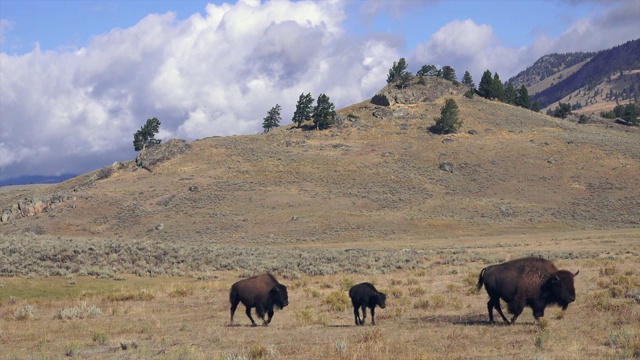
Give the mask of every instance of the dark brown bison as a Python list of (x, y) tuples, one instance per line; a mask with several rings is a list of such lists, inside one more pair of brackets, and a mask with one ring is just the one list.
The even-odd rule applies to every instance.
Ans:
[[(574, 277), (579, 274), (579, 270), (575, 274), (565, 270), (558, 270), (553, 263), (545, 259), (533, 257), (526, 257), (486, 267), (480, 273), (477, 285), (478, 291), (484, 285), (490, 299), (487, 304), (490, 323), (494, 323), (493, 312), (494, 307), (507, 324), (513, 324), (517, 318), (522, 312), (525, 306), (532, 307), (533, 315), (536, 320), (543, 316), (546, 306), (553, 304), (560, 305), (565, 311), (569, 304), (575, 301)], [(509, 322), (503, 313), (500, 304), (500, 298), (507, 303), (508, 311), (514, 315)]]
[[(386, 295), (376, 290), (376, 288), (370, 283), (366, 282), (355, 285), (349, 289), (349, 294), (354, 308), (355, 324), (358, 325), (364, 325), (366, 317), (366, 307), (370, 308), (372, 325), (375, 325), (375, 309), (376, 305), (384, 309), (386, 305)], [(362, 308), (362, 320), (359, 316), (359, 309)]]
[[(252, 326), (256, 326), (256, 323), (251, 315), (251, 309), (255, 307), (258, 317), (263, 320), (263, 324), (266, 326), (270, 323), (274, 314), (274, 307), (281, 309), (288, 305), (288, 298), (287, 287), (279, 283), (272, 274), (265, 273), (249, 278), (241, 280), (233, 284), (230, 290), (230, 295), (229, 299), (231, 304), (230, 312), (232, 325), (235, 311), (240, 301), (246, 306), (246, 314), (252, 322)], [(264, 319), (265, 313), (268, 314), (267, 320)]]

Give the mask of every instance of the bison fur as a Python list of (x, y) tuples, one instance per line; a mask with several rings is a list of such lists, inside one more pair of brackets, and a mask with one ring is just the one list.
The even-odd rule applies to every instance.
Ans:
[[(576, 299), (574, 284), (574, 277), (580, 272), (572, 273), (566, 270), (558, 270), (552, 262), (543, 258), (531, 257), (526, 257), (487, 267), (480, 272), (477, 286), (478, 291), (484, 286), (490, 298), (487, 304), (490, 323), (494, 323), (493, 310), (495, 308), (506, 324), (514, 324), (526, 305), (533, 310), (533, 316), (537, 320), (544, 315), (544, 310), (548, 305), (557, 304), (564, 310)], [(503, 314), (500, 303), (500, 298), (506, 302), (508, 311), (514, 316), (509, 321)]]
[[(251, 314), (251, 309), (254, 307), (259, 318), (263, 320), (263, 325), (266, 326), (270, 323), (274, 314), (274, 308), (281, 309), (288, 305), (288, 298), (287, 287), (279, 283), (273, 275), (266, 273), (238, 281), (231, 286), (229, 299), (231, 304), (230, 313), (232, 325), (234, 314), (239, 303), (242, 302), (246, 308), (246, 314), (252, 322), (252, 327), (257, 325)], [(266, 313), (269, 318), (264, 319)]]
[[(375, 307), (378, 306), (384, 309), (386, 306), (386, 295), (376, 290), (376, 288), (370, 283), (366, 282), (355, 285), (349, 289), (349, 293), (354, 309), (355, 325), (364, 325), (366, 317), (366, 307), (370, 308), (371, 318), (371, 324), (375, 326)], [(359, 309), (362, 309), (362, 319), (360, 319), (359, 313)]]

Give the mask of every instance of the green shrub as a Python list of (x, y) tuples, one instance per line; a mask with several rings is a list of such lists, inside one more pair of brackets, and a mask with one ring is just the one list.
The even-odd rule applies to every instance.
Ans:
[(331, 310), (339, 312), (347, 309), (350, 303), (349, 297), (342, 291), (334, 291), (322, 300), (322, 304), (329, 306)]

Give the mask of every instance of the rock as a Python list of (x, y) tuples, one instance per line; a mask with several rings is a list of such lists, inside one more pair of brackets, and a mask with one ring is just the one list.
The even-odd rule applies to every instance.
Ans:
[(445, 171), (453, 173), (455, 170), (455, 168), (453, 164), (448, 162), (444, 162), (439, 165), (439, 169), (443, 171)]
[(188, 190), (192, 192), (196, 192), (200, 190), (198, 186), (192, 186), (194, 185), (190, 186), (189, 186)]
[(470, 130), (469, 129), (468, 134), (472, 135), (476, 135), (479, 133), (475, 130)]
[(377, 94), (372, 97), (371, 102), (372, 103), (376, 105), (384, 106), (388, 106), (391, 104), (390, 103), (386, 95), (382, 94)]
[(159, 231), (164, 229), (164, 225), (165, 224), (161, 223), (159, 224), (154, 228)]
[(136, 165), (145, 169), (151, 172), (153, 170), (153, 166), (160, 163), (185, 153), (190, 150), (191, 146), (185, 140), (179, 139), (172, 139), (163, 144), (151, 145), (145, 146), (144, 150), (141, 150), (136, 158)]
[(395, 154), (392, 152), (385, 152), (380, 156), (385, 157), (395, 157)]

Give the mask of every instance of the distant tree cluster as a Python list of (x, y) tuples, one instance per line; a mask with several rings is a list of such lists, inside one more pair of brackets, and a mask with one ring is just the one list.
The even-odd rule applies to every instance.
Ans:
[[(337, 116), (334, 105), (326, 94), (320, 94), (317, 99), (316, 106), (313, 106), (313, 98), (310, 93), (304, 94), (303, 92), (299, 97), (292, 119), (292, 122), (296, 124), (298, 128), (306, 121), (312, 120), (317, 129), (325, 129), (334, 124)], [(267, 132), (276, 127), (279, 127), (281, 117), (280, 113), (281, 109), (280, 105), (276, 104), (273, 108), (268, 111), (267, 115), (263, 120), (263, 131)]]
[[(407, 72), (408, 65), (405, 58), (400, 58), (398, 62), (394, 62), (387, 76), (387, 84), (395, 84), (400, 89), (404, 89), (415, 76), (408, 71)], [(425, 84), (424, 77), (430, 76), (439, 77), (457, 83), (457, 78), (455, 70), (451, 66), (446, 65), (439, 69), (434, 65), (423, 65), (415, 74), (418, 78), (418, 84)], [(470, 83), (473, 86), (473, 82), (471, 79), (467, 71), (464, 75), (468, 75)]]
[(535, 103), (532, 104), (526, 86), (522, 85), (517, 90), (511, 82), (502, 83), (497, 72), (492, 75), (491, 70), (485, 70), (478, 87), (478, 94), (483, 97), (489, 99), (494, 99), (509, 104), (539, 112), (539, 104)]
[(622, 105), (618, 104), (612, 111), (605, 112), (601, 112), (600, 116), (611, 119), (619, 118), (625, 121), (629, 125), (639, 125), (638, 118), (639, 112), (638, 105), (631, 103), (626, 105)]

